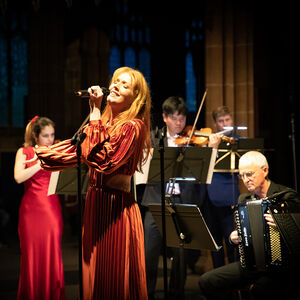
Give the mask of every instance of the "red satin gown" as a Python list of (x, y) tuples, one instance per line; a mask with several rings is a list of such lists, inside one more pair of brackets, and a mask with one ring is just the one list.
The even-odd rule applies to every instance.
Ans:
[[(47, 196), (48, 187), (51, 173), (45, 170), (40, 170), (33, 176), (24, 183), (24, 193), (19, 210), (19, 220), (18, 229), (20, 241), (21, 257), (21, 262), (18, 295), (18, 300), (61, 300), (65, 299), (65, 289), (63, 267), (61, 245), (63, 226), (60, 201), (57, 195)], [(27, 160), (33, 158), (34, 152), (33, 147), (27, 147), (22, 149)], [(26, 164), (27, 168), (35, 163)]]
[[(83, 220), (82, 241), (83, 296), (85, 300), (96, 300), (100, 299), (107, 300), (130, 300), (134, 299), (147, 300), (147, 293), (145, 267), (144, 242), (144, 232), (140, 212), (132, 194), (128, 192), (122, 191), (122, 186), (118, 189), (112, 189), (105, 186), (106, 179), (117, 174), (133, 175), (137, 167), (139, 154), (143, 151), (145, 138), (145, 128), (142, 120), (134, 120), (126, 123), (116, 132), (110, 136), (105, 127), (98, 121), (90, 121), (85, 130), (87, 136), (82, 145), (82, 159), (89, 167), (89, 187), (86, 198)], [(57, 170), (76, 165), (76, 148), (70, 144), (70, 139), (48, 147), (39, 147), (36, 152), (42, 161), (44, 167), (50, 170)]]

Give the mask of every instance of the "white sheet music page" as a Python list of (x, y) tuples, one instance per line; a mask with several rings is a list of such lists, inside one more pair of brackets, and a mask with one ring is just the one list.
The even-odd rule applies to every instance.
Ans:
[(56, 172), (51, 172), (51, 174), (48, 190), (48, 196), (49, 196), (56, 193), (56, 189), (59, 176), (60, 171), (54, 171)]
[(216, 158), (217, 153), (217, 149), (213, 148), (212, 151), (210, 163), (207, 176), (207, 180), (206, 182), (207, 184), (211, 184), (213, 174)]

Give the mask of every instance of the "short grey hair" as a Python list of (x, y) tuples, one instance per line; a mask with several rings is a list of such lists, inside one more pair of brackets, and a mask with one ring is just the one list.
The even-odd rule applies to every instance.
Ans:
[(261, 152), (255, 151), (249, 151), (244, 154), (243, 154), (239, 160), (239, 168), (241, 166), (253, 164), (259, 167), (265, 167), (269, 168), (269, 166), (266, 158)]

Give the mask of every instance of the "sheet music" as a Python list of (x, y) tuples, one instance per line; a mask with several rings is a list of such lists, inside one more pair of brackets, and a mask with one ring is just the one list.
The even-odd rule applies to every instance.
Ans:
[(48, 193), (47, 195), (49, 196), (56, 193), (56, 189), (58, 181), (60, 171), (54, 171), (56, 172), (51, 172), (51, 175), (48, 189)]
[(212, 151), (210, 163), (207, 176), (207, 180), (206, 182), (207, 184), (211, 184), (213, 174), (214, 170), (215, 162), (216, 161), (217, 149), (213, 148)]
[[(134, 180), (136, 185), (143, 184), (147, 184), (148, 182), (148, 178), (150, 166), (150, 163), (152, 159), (153, 155), (153, 151), (154, 149), (152, 147), (150, 154), (147, 159), (147, 160), (143, 166), (142, 167), (142, 171), (143, 173), (136, 171), (134, 174)], [(207, 176), (206, 181), (207, 184), (211, 184), (213, 174), (216, 160), (217, 154), (217, 149), (212, 148), (211, 156), (209, 166), (208, 172)], [(190, 180), (195, 180), (195, 178), (194, 178)]]

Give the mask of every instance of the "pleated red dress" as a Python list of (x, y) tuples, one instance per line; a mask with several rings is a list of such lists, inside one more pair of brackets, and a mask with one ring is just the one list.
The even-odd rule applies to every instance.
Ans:
[[(51, 172), (44, 170), (40, 170), (33, 176), (24, 183), (24, 193), (19, 210), (19, 218), (18, 229), (20, 241), (21, 257), (20, 273), (18, 293), (18, 300), (65, 300), (65, 288), (61, 246), (61, 242), (63, 227), (63, 222), (60, 202), (57, 195), (47, 196), (50, 177)], [(25, 147), (23, 150), (27, 160), (33, 158), (34, 152), (33, 147)], [(26, 168), (30, 167), (34, 163), (26, 164)]]
[[(137, 167), (139, 155), (143, 150), (145, 138), (144, 125), (141, 120), (133, 120), (122, 125), (111, 137), (100, 121), (90, 121), (85, 130), (87, 136), (82, 145), (82, 159), (89, 167), (89, 187), (86, 198), (83, 220), (82, 241), (83, 267), (83, 289), (84, 299), (123, 300), (136, 299), (147, 300), (144, 247), (144, 232), (140, 212), (132, 194), (128, 192), (122, 191), (122, 186), (118, 189), (112, 189), (105, 186), (106, 179), (118, 174), (133, 175)], [(70, 139), (48, 147), (39, 147), (36, 152), (43, 163), (43, 167), (53, 171), (76, 165), (76, 148), (70, 144)]]

